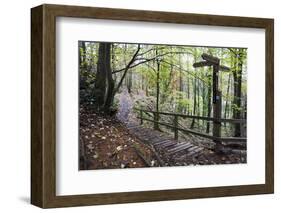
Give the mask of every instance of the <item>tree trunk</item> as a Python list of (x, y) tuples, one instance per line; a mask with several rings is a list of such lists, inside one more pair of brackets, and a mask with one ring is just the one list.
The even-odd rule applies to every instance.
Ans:
[[(181, 56), (179, 53), (179, 91), (180, 91), (178, 103), (179, 102), (183, 99), (182, 91), (183, 93), (183, 84), (182, 71)], [(183, 109), (182, 105), (178, 104), (178, 113), (183, 113)]]
[[(196, 84), (196, 78), (194, 78), (194, 82), (193, 95), (194, 93), (193, 100), (193, 115), (196, 115), (196, 104), (197, 106), (196, 99), (196, 94), (197, 96), (196, 91), (197, 91)], [(194, 128), (195, 120), (196, 119), (192, 119), (191, 127), (189, 128), (193, 129)]]
[[(156, 81), (156, 110), (155, 121), (156, 121), (154, 124), (154, 129), (159, 130), (159, 124), (157, 123), (155, 123), (160, 121), (159, 120), (159, 103), (160, 87), (160, 62), (161, 61), (157, 60), (157, 67), (156, 71), (157, 76)], [(157, 48), (156, 50), (156, 55), (158, 55)]]
[(127, 85), (128, 93), (131, 93), (132, 85), (132, 79), (133, 81), (132, 76), (132, 70), (130, 70), (128, 74), (127, 81)]
[[(201, 114), (200, 109), (200, 82), (197, 78), (197, 116), (199, 116), (201, 115), (200, 112)], [(200, 122), (202, 121), (198, 120), (197, 121), (197, 126), (199, 129), (200, 126)]]
[(227, 116), (229, 103), (228, 99), (229, 99), (230, 83), (230, 79), (231, 80), (230, 74), (229, 73), (227, 88), (226, 95), (225, 108), (224, 117), (226, 120)]
[[(242, 54), (243, 54), (239, 49), (239, 52), (237, 52), (236, 59), (236, 69), (233, 73), (234, 84), (234, 88), (233, 111), (233, 118), (236, 119), (240, 119), (241, 117), (241, 98), (242, 92), (241, 94), (242, 78), (242, 69), (243, 65)], [(241, 135), (240, 124), (238, 123), (239, 124), (235, 124), (234, 135), (236, 137), (240, 137)]]
[[(190, 100), (190, 80), (187, 74), (187, 97), (188, 101)], [(189, 102), (188, 102), (187, 109), (187, 114), (190, 115), (190, 106)]]
[[(114, 97), (114, 86), (115, 84), (112, 75), (112, 71), (110, 67), (110, 62), (106, 65), (108, 66), (106, 70), (107, 84), (107, 92), (104, 106), (104, 110), (108, 115), (112, 110), (111, 106), (112, 108)], [(108, 56), (110, 59), (110, 52), (109, 50), (109, 56)]]
[(79, 51), (80, 55), (79, 60), (79, 64), (80, 68), (83, 68), (85, 66), (85, 62), (86, 50), (85, 41), (79, 41)]
[[(196, 105), (197, 107), (196, 99), (197, 95), (196, 93), (197, 89), (196, 84), (196, 78), (194, 78), (193, 97), (193, 115), (196, 115)], [(197, 61), (197, 52), (195, 49), (195, 52), (193, 54), (194, 59), (194, 63), (198, 62)], [(191, 126), (190, 128), (192, 129), (194, 128), (195, 120), (193, 117), (192, 121)]]
[(94, 93), (96, 108), (97, 106), (98, 110), (103, 110), (103, 107), (105, 102), (106, 90), (107, 90), (106, 85), (106, 80), (107, 74), (110, 70), (110, 43), (105, 43), (101, 42), (99, 45), (99, 53), (98, 60), (96, 77), (95, 82)]

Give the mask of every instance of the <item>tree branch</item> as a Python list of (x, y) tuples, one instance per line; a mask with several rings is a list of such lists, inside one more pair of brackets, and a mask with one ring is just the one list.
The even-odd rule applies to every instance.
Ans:
[[(147, 59), (145, 58), (138, 58), (134, 61), (139, 60), (145, 60), (143, 61), (142, 61), (138, 63), (133, 65), (131, 64), (129, 68), (133, 68), (139, 65), (153, 60), (166, 55), (175, 53), (176, 54), (186, 54), (186, 52), (167, 52), (156, 56), (152, 58)], [(123, 71), (127, 69), (127, 65), (126, 67), (118, 70), (113, 71), (112, 73), (115, 74)], [(189, 52), (188, 54), (190, 54)]]
[(207, 86), (208, 86), (208, 82), (207, 82), (203, 79), (199, 77), (195, 74), (194, 74), (191, 72), (187, 70), (183, 69), (176, 65), (171, 63), (164, 60), (161, 61), (167, 64), (172, 65), (178, 69), (182, 69), (181, 70), (186, 72), (193, 76), (193, 77), (198, 79), (202, 81), (204, 85), (205, 84)]
[(137, 56), (139, 51), (140, 51), (140, 44), (138, 44), (138, 47), (135, 53), (128, 64), (127, 65), (124, 69), (124, 72), (120, 80), (120, 81), (117, 86), (115, 90), (114, 89), (114, 94), (118, 91), (122, 84), (128, 71), (130, 68), (130, 67), (135, 60)]

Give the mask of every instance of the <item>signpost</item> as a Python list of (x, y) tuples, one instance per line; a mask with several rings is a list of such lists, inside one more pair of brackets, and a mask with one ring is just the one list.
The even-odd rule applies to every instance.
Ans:
[[(219, 71), (227, 71), (231, 70), (226, 66), (220, 65), (220, 59), (216, 57), (203, 53), (201, 58), (205, 60), (203, 61), (197, 62), (193, 64), (194, 69), (195, 68), (208, 66), (212, 66), (213, 68), (213, 117), (216, 119), (213, 124), (213, 136), (220, 138), (221, 136), (221, 121), (220, 123), (221, 115), (222, 102), (221, 99), (221, 92), (219, 89)], [(216, 150), (219, 151), (221, 150), (221, 141), (220, 141), (216, 139), (214, 141), (216, 144)]]

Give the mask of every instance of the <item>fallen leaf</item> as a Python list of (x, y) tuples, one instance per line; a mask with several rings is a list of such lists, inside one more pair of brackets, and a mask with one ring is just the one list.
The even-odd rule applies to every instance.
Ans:
[(98, 153), (94, 153), (96, 154), (92, 156), (96, 159), (99, 157)]
[(118, 146), (116, 149), (117, 151), (121, 151), (122, 150), (122, 146)]

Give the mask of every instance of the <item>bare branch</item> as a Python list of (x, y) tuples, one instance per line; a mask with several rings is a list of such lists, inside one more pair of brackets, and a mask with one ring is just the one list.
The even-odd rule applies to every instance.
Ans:
[[(136, 60), (134, 61), (141, 60), (145, 60), (143, 61), (142, 61), (138, 63), (133, 65), (134, 64), (130, 65), (129, 69), (130, 68), (133, 68), (141, 64), (151, 61), (163, 56), (171, 54), (191, 54), (188, 52), (167, 52), (156, 56), (152, 58), (147, 59), (145, 58), (136, 58)], [(127, 65), (126, 67), (118, 70), (116, 70), (112, 72), (113, 74), (121, 72), (127, 69)], [(140, 55), (142, 55), (141, 53)]]
[(164, 60), (162, 60), (162, 62), (173, 66), (174, 67), (178, 68), (176, 69), (181, 69), (181, 70), (186, 72), (193, 76), (193, 77), (198, 79), (202, 81), (206, 86), (208, 86), (208, 82), (207, 82), (203, 79), (199, 77), (191, 72), (187, 70), (183, 69), (176, 65), (171, 63)]
[(130, 68), (131, 65), (135, 60), (140, 50), (140, 44), (138, 44), (138, 47), (134, 55), (133, 56), (130, 61), (125, 68), (124, 72), (120, 80), (120, 81), (117, 86), (115, 90), (114, 89), (114, 94), (118, 91), (122, 84), (125, 78), (127, 72)]

